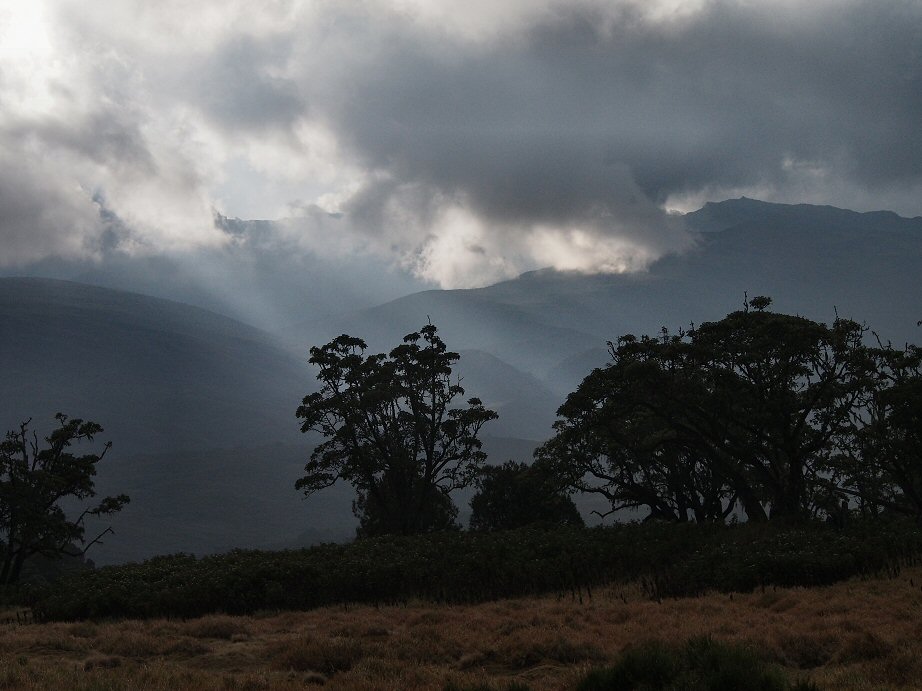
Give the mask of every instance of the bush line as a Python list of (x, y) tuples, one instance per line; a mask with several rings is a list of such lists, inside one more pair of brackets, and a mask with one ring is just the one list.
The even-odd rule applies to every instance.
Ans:
[(343, 545), (327, 544), (306, 549), (277, 552), (242, 550), (199, 558), (185, 554), (157, 557), (143, 563), (111, 566), (67, 576), (52, 584), (21, 591), (37, 619), (46, 621), (110, 618), (195, 617), (211, 613), (247, 614), (262, 610), (301, 610), (344, 603), (393, 604), (416, 598), (453, 604), (552, 593), (590, 598), (592, 586), (640, 580), (650, 598), (698, 595), (706, 591), (747, 591), (766, 586), (818, 586), (860, 575), (896, 574), (901, 566), (915, 563), (922, 552), (922, 531), (914, 521), (879, 521), (856, 522), (841, 530), (823, 524), (789, 527), (766, 524), (717, 525), (629, 524), (592, 528), (530, 528), (488, 533), (452, 532), (371, 538)]

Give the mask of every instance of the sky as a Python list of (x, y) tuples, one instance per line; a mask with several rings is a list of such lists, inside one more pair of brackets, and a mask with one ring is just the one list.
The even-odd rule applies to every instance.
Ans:
[[(907, 216), (922, 215), (922, 3), (918, 0), (466, 0), (264, 0), (258, 3), (241, 0), (0, 0), (0, 267), (9, 271), (51, 259), (105, 261), (107, 257), (193, 256), (250, 243), (279, 254), (378, 262), (424, 286), (465, 287), (485, 285), (541, 266), (598, 273), (641, 270), (663, 254), (683, 251), (695, 243), (678, 213), (741, 194), (769, 201), (827, 204), (858, 210), (890, 209)], [(230, 230), (225, 218), (275, 220), (255, 237)]]

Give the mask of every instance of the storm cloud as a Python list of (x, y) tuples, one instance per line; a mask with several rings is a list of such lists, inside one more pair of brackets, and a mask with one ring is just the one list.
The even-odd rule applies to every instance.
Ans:
[(907, 215), (922, 215), (922, 5), (912, 0), (798, 3), (725, 1), (599, 2), (335, 2), (208, 3), (74, 2), (29, 2), (6, 16), (0, 32), (21, 38), (0, 55), (0, 142), (0, 229), (0, 263), (9, 265), (49, 255), (98, 252), (106, 212), (115, 213), (129, 231), (119, 236), (125, 252), (219, 246), (231, 240), (213, 221), (215, 214), (284, 219), (274, 227), (286, 244), (317, 254), (372, 253), (438, 286), (477, 286), (541, 266), (588, 271), (640, 270), (662, 254), (686, 249), (693, 240), (672, 210), (689, 210), (708, 200), (744, 194), (774, 201), (825, 203), (863, 210), (890, 208)]

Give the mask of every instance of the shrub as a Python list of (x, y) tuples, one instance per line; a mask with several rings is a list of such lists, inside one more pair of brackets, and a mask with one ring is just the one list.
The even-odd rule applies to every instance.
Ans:
[(770, 668), (751, 651), (745, 647), (717, 642), (708, 638), (690, 639), (683, 647), (654, 641), (626, 651), (612, 668), (591, 671), (578, 686), (578, 691), (787, 691), (792, 688), (780, 673)]
[(325, 639), (306, 636), (296, 640), (281, 642), (270, 647), (269, 652), (270, 665), (275, 669), (305, 672), (316, 672), (328, 675), (350, 670), (364, 655), (360, 645), (351, 639), (337, 638)]

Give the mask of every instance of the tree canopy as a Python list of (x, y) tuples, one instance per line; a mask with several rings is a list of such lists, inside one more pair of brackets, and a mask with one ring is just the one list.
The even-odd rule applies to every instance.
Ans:
[(323, 346), (311, 348), (309, 362), (319, 368), (320, 390), (305, 397), (297, 412), (303, 432), (316, 431), (326, 439), (314, 449), (296, 488), (309, 495), (342, 479), (354, 485), (358, 496), (353, 508), (361, 520), (360, 535), (386, 532), (408, 534), (443, 528), (453, 523), (456, 512), (448, 494), (471, 483), (486, 458), (478, 435), (483, 425), (498, 416), (477, 398), (468, 398), (465, 406), (453, 406), (466, 393), (458, 380), (452, 380), (452, 367), (460, 355), (448, 350), (431, 323), (406, 336), (389, 354), (366, 354), (367, 344), (361, 339), (343, 334)]
[(858, 501), (862, 510), (874, 514), (884, 509), (896, 512), (922, 516), (922, 348), (911, 344), (900, 350), (888, 344), (874, 350), (877, 380), (871, 389), (864, 405), (855, 413), (856, 423), (833, 467), (835, 478), (843, 489)]
[(829, 503), (828, 462), (838, 442), (854, 428), (855, 414), (876, 380), (877, 364), (873, 351), (863, 344), (864, 326), (838, 318), (831, 327), (805, 318), (768, 311), (770, 300), (759, 296), (719, 321), (671, 334), (666, 330), (657, 338), (626, 335), (610, 345), (611, 363), (593, 371), (559, 409), (555, 437), (538, 450), (538, 455), (577, 490), (600, 493), (610, 500), (612, 509), (647, 508), (651, 517), (673, 520), (722, 521), (740, 504), (750, 521), (784, 517), (799, 521)]
[(475, 530), (503, 530), (519, 528), (534, 524), (583, 526), (583, 520), (569, 495), (562, 489), (558, 480), (539, 463), (530, 466), (510, 460), (500, 466), (489, 466), (482, 469), (476, 481), (478, 491), (471, 500), (470, 529)]

